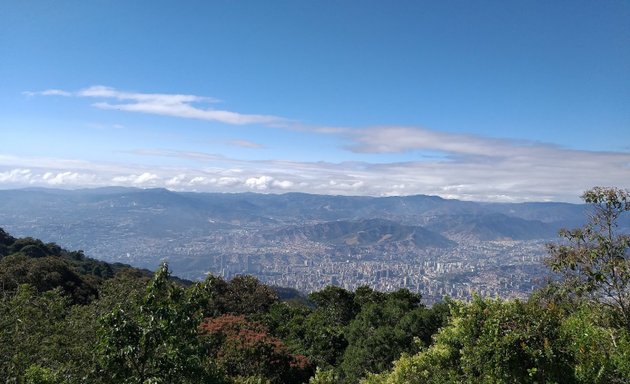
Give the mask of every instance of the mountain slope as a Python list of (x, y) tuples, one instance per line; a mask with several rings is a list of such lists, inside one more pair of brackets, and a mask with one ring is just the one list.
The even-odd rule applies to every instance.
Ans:
[(535, 220), (528, 220), (512, 217), (498, 213), (493, 213), (489, 214), (469, 215), (445, 215), (427, 225), (429, 229), (439, 233), (447, 237), (458, 241), (469, 240), (485, 241), (502, 240), (517, 240), (550, 239), (555, 237), (557, 230), (553, 225)]
[(380, 219), (366, 219), (357, 221), (338, 221), (299, 226), (293, 226), (269, 232), (266, 236), (270, 238), (298, 241), (302, 239), (335, 245), (356, 246), (369, 246), (386, 243), (408, 243), (418, 247), (447, 247), (455, 244), (440, 235), (418, 226), (410, 226), (402, 225), (392, 221)]

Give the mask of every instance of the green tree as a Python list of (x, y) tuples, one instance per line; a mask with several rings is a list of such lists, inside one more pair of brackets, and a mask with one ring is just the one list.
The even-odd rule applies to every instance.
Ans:
[(110, 383), (183, 383), (216, 382), (216, 378), (212, 371), (204, 368), (204, 350), (198, 336), (197, 328), (202, 318), (201, 303), (205, 287), (198, 285), (185, 289), (169, 281), (169, 273), (167, 265), (163, 263), (154, 275), (138, 308), (126, 311), (119, 307), (102, 318), (102, 326), (98, 348), (99, 356), (99, 368), (95, 375)]
[(346, 328), (345, 332), (348, 342), (348, 346), (344, 353), (341, 365), (341, 372), (345, 382), (354, 383), (369, 372), (376, 373), (384, 371), (390, 368), (393, 361), (399, 357), (403, 352), (412, 353), (418, 351), (415, 339), (421, 339), (426, 342), (438, 328), (437, 324), (431, 326), (432, 311), (420, 304), (421, 296), (404, 289), (389, 293), (370, 292), (366, 289), (362, 289), (357, 296), (363, 304), (359, 313)]
[(317, 309), (327, 318), (329, 323), (339, 325), (347, 325), (356, 315), (360, 311), (360, 306), (355, 303), (355, 297), (354, 293), (339, 287), (333, 286), (328, 286), (321, 290), (314, 292), (309, 295), (309, 299), (315, 304)]
[(204, 283), (207, 287), (208, 299), (205, 305), (206, 316), (219, 316), (224, 314), (247, 315), (261, 314), (268, 311), (271, 306), (278, 301), (278, 297), (275, 291), (268, 286), (261, 283), (258, 279), (253, 276), (245, 275), (239, 275), (228, 281), (216, 276), (209, 276)]
[(565, 342), (566, 349), (571, 354), (573, 361), (573, 372), (576, 382), (594, 384), (626, 383), (630, 382), (630, 347), (628, 333), (625, 329), (605, 326), (606, 321), (601, 319), (601, 311), (593, 310), (592, 306), (582, 306), (563, 319), (560, 329), (560, 333)]
[(86, 304), (97, 296), (97, 289), (95, 284), (81, 275), (77, 274), (68, 262), (58, 257), (51, 256), (32, 258), (20, 253), (16, 253), (5, 257), (0, 260), (0, 290), (15, 290), (19, 284), (28, 284), (40, 292), (59, 288), (75, 303)]
[(318, 308), (307, 316), (303, 324), (300, 352), (309, 357), (310, 361), (318, 367), (324, 369), (328, 369), (337, 366), (348, 344), (344, 332), (344, 326), (334, 323), (328, 315), (326, 310)]
[(545, 263), (554, 271), (562, 276), (564, 285), (569, 292), (576, 295), (610, 307), (616, 312), (618, 323), (630, 331), (630, 236), (626, 233), (620, 233), (618, 223), (620, 219), (630, 208), (630, 195), (628, 191), (616, 188), (595, 187), (582, 195), (583, 200), (593, 208), (588, 221), (582, 228), (559, 231), (564, 242), (548, 245), (549, 256)]
[(305, 354), (302, 341), (306, 331), (305, 323), (306, 319), (312, 311), (312, 309), (302, 304), (295, 302), (277, 302), (271, 306), (267, 312), (262, 317), (261, 322), (266, 325), (270, 333), (283, 340), (289, 349), (294, 352)]
[(308, 299), (317, 306), (302, 322), (301, 337), (302, 352), (320, 369), (329, 369), (338, 365), (343, 354), (348, 344), (345, 335), (345, 328), (354, 318), (361, 308), (355, 301), (355, 296), (353, 292), (334, 286), (329, 286), (321, 290), (311, 293)]
[(101, 381), (100, 376), (95, 374), (99, 356), (95, 356), (97, 343), (101, 326), (100, 319), (116, 310), (121, 310), (126, 313), (134, 313), (140, 307), (146, 290), (147, 280), (143, 278), (132, 277), (124, 273), (103, 282), (99, 288), (99, 297), (88, 305), (75, 305), (69, 308), (64, 323), (63, 336), (68, 342), (63, 351), (62, 372), (68, 383), (80, 383), (88, 381), (96, 383)]
[(264, 317), (264, 322), (269, 325), (271, 330), (285, 341), (292, 351), (308, 356), (311, 363), (322, 369), (330, 369), (337, 365), (347, 345), (344, 333), (344, 327), (354, 318), (359, 308), (354, 301), (354, 294), (342, 288), (330, 286), (320, 291), (314, 292), (309, 295), (310, 302), (315, 305), (315, 309), (296, 303), (278, 303), (271, 307), (269, 312)]
[(308, 384), (335, 384), (339, 382), (339, 378), (335, 375), (334, 370), (330, 369), (331, 370), (322, 370), (318, 368), (315, 373), (313, 377), (310, 378)]
[(518, 301), (486, 300), (476, 297), (471, 304), (451, 303), (452, 313), (449, 323), (436, 334), (434, 344), (414, 355), (405, 354), (395, 362), (392, 371), (381, 374), (369, 375), (364, 382), (368, 384), (444, 383), (569, 383), (576, 382), (573, 372), (572, 358), (567, 349), (561, 330), (562, 313), (551, 307), (543, 307), (533, 303), (525, 303)]
[(24, 377), (24, 384), (57, 384), (63, 382), (60, 378), (58, 374), (50, 369), (42, 367), (38, 365), (31, 365), (26, 371)]
[(73, 341), (66, 338), (63, 332), (66, 313), (69, 304), (67, 298), (62, 295), (59, 289), (52, 290), (42, 293), (38, 293), (35, 288), (28, 285), (20, 285), (14, 293), (4, 293), (0, 298), (0, 377), (9, 383), (23, 381), (25, 375), (31, 366), (33, 372), (39, 367), (53, 376), (61, 367), (67, 345)]

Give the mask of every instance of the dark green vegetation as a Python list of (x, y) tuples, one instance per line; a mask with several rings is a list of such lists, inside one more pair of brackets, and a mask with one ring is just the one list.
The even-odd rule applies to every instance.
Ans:
[(619, 189), (595, 188), (583, 196), (594, 209), (588, 223), (581, 229), (561, 232), (564, 241), (549, 248), (548, 264), (560, 277), (525, 301), (476, 298), (469, 304), (447, 300), (428, 308), (422, 304), (420, 295), (404, 290), (384, 294), (363, 286), (353, 292), (332, 286), (309, 295), (308, 301), (296, 299), (280, 300), (277, 291), (246, 275), (227, 281), (210, 275), (204, 282), (188, 283), (172, 279), (165, 264), (150, 278), (145, 272), (120, 264), (112, 265), (31, 238), (15, 239), (0, 229), (0, 381), (11, 383), (360, 383), (374, 384), (433, 383), (621, 383), (630, 381), (629, 261), (630, 237), (618, 231), (617, 221), (630, 210), (628, 192)]
[(420, 302), (420, 296), (405, 290), (385, 294), (364, 287), (353, 293), (334, 286), (312, 294), (309, 301), (297, 298), (281, 302), (276, 291), (250, 276), (240, 276), (228, 281), (211, 276), (202, 282), (187, 284), (169, 279), (169, 269), (164, 265), (149, 279), (143, 271), (122, 265), (112, 265), (85, 257), (81, 252), (68, 252), (55, 245), (28, 238), (16, 239), (0, 230), (2, 249), (0, 276), (2, 285), (0, 308), (0, 376), (8, 382), (174, 383), (221, 382), (303, 383), (309, 380), (317, 367), (334, 370), (348, 382), (357, 382), (367, 371), (383, 371), (403, 352), (418, 352), (418, 344), (413, 340), (418, 337), (426, 343), (445, 321), (449, 308), (445, 305), (427, 309)]

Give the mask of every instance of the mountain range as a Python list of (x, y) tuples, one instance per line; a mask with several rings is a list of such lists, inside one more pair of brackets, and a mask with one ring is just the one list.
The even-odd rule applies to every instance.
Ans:
[(211, 227), (257, 226), (265, 228), (286, 225), (303, 225), (340, 221), (350, 222), (376, 218), (411, 226), (423, 226), (430, 230), (453, 237), (461, 236), (488, 240), (505, 238), (520, 239), (553, 237), (558, 227), (579, 225), (584, 219), (584, 205), (563, 203), (483, 203), (444, 199), (436, 196), (372, 197), (313, 195), (298, 193), (290, 193), (281, 195), (245, 193), (234, 194), (175, 192), (164, 189), (140, 189), (112, 187), (104, 188), (72, 190), (38, 189), (0, 190), (0, 224), (23, 224), (27, 221), (49, 217), (58, 223), (69, 224), (84, 221), (131, 223), (136, 226), (144, 225), (143, 231), (166, 231), (189, 227)]
[(485, 203), (455, 200), (423, 195), (391, 197), (337, 196), (296, 193), (281, 194), (176, 192), (164, 189), (107, 188), (69, 190), (32, 188), (0, 191), (0, 226), (18, 236), (31, 236), (58, 243), (65, 247), (84, 250), (86, 254), (104, 260), (130, 263), (141, 267), (154, 268), (161, 259), (168, 259), (175, 271), (187, 278), (197, 278), (207, 271), (258, 272), (264, 270), (266, 265), (288, 263), (307, 264), (321, 257), (353, 258), (355, 254), (378, 259), (380, 254), (413, 254), (426, 250), (434, 252), (476, 242), (547, 240), (555, 238), (559, 228), (579, 226), (584, 220), (586, 205), (564, 203)]

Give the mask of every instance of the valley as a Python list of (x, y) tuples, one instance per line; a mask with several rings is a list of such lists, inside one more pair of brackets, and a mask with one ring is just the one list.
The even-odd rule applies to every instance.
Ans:
[(444, 295), (468, 301), (474, 291), (485, 296), (523, 297), (544, 281), (548, 270), (541, 264), (546, 254), (545, 243), (554, 240), (557, 229), (579, 225), (584, 215), (584, 206), (564, 203), (532, 203), (510, 204), (468, 202), (421, 195), (404, 197), (359, 197), (298, 194), (271, 195), (259, 194), (180, 193), (161, 189), (101, 188), (78, 190), (29, 189), (0, 191), (0, 226), (19, 236), (31, 236), (54, 242), (71, 249), (81, 249), (89, 256), (112, 262), (121, 262), (144, 268), (154, 269), (165, 259), (177, 276), (193, 280), (203, 279), (208, 273), (228, 278), (241, 274), (253, 274), (266, 284), (298, 289), (303, 292), (311, 292), (332, 284), (351, 290), (364, 284), (385, 292), (405, 288), (422, 293), (428, 302), (439, 301)]

